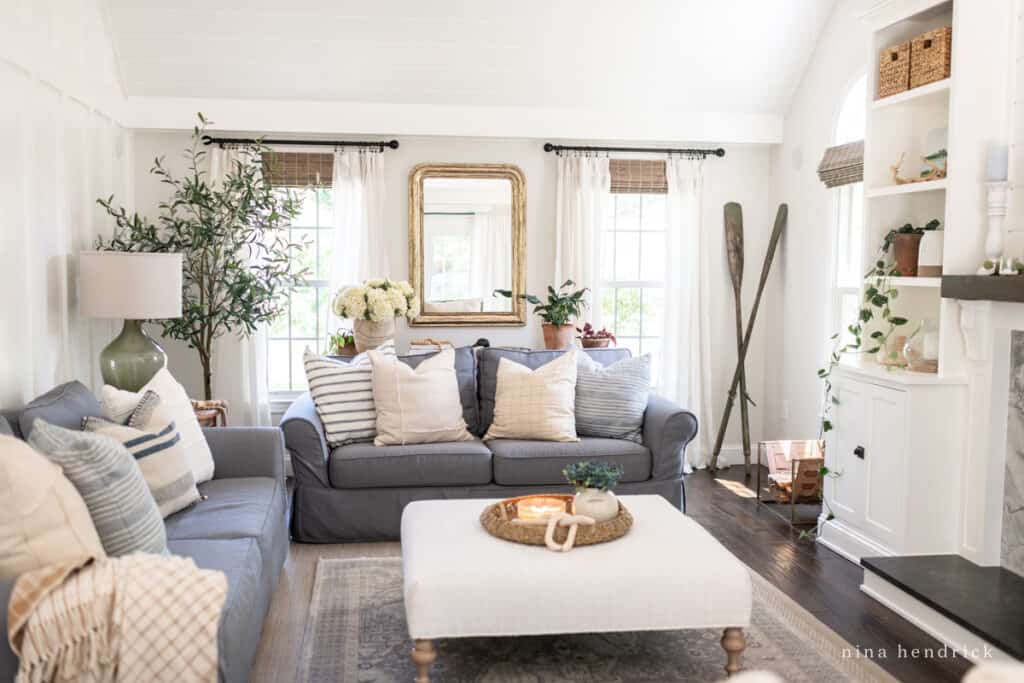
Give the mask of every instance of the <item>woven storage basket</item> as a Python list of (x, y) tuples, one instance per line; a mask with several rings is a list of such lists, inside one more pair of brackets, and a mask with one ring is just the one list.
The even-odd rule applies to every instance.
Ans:
[(927, 32), (912, 39), (911, 44), (910, 73), (910, 87), (914, 88), (947, 78), (951, 75), (951, 56), (952, 30), (949, 26)]
[(879, 53), (879, 66), (877, 98), (883, 98), (906, 91), (910, 86), (911, 56), (911, 44), (907, 42), (884, 49)]
[[(523, 525), (513, 521), (517, 515), (515, 505), (521, 498), (504, 500), (486, 507), (480, 517), (481, 524), (488, 533), (502, 539), (523, 544), (544, 546), (546, 529), (545, 525)], [(619, 502), (619, 514), (613, 519), (590, 526), (578, 526), (574, 547), (608, 542), (624, 536), (630, 529), (633, 523), (633, 519), (629, 511)], [(557, 527), (554, 532), (554, 540), (560, 544), (565, 542), (569, 531), (568, 527)], [(544, 496), (555, 498), (568, 498), (567, 505), (571, 506), (572, 496)]]

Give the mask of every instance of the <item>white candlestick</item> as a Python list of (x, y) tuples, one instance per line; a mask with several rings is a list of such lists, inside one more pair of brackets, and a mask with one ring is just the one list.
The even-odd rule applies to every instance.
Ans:
[(1008, 206), (1008, 191), (1009, 183), (1005, 181), (991, 182), (986, 183), (988, 190), (988, 229), (985, 242), (985, 253), (987, 259), (997, 261), (1003, 253), (1003, 226)]

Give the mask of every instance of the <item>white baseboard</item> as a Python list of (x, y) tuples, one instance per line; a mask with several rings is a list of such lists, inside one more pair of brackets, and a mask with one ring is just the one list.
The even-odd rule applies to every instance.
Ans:
[(862, 557), (883, 556), (891, 556), (895, 554), (892, 550), (865, 536), (856, 529), (846, 524), (838, 518), (826, 522), (824, 513), (819, 519), (819, 533), (817, 537), (817, 542), (855, 564), (859, 565)]
[(1016, 662), (1016, 659), (967, 630), (869, 570), (865, 568), (863, 581), (860, 590), (958, 653), (958, 655), (976, 663), (1005, 662)]

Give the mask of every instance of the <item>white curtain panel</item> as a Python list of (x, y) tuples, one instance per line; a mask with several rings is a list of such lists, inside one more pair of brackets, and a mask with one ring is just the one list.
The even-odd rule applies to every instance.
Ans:
[[(260, 325), (255, 332), (247, 337), (240, 334), (227, 333), (214, 341), (212, 376), (212, 387), (214, 398), (227, 400), (229, 424), (237, 425), (270, 426), (271, 422), (267, 369), (267, 325)], [(259, 163), (250, 155), (237, 149), (214, 147), (209, 150), (209, 180), (214, 185), (221, 183), (237, 162), (248, 163)]]
[(492, 296), (494, 289), (509, 289), (512, 284), (512, 251), (511, 218), (510, 213), (496, 212), (476, 212), (473, 216), (473, 222), (471, 235), (470, 280), (470, 296), (482, 298), (484, 311), (510, 311), (509, 300), (502, 297)]
[(558, 171), (556, 201), (556, 248), (555, 287), (569, 279), (591, 290), (589, 318), (596, 327), (600, 327), (600, 303), (597, 298), (600, 286), (601, 249), (604, 208), (610, 193), (609, 158), (564, 153), (558, 157)]
[(385, 196), (383, 178), (383, 155), (379, 150), (363, 148), (344, 148), (335, 152), (333, 170), (334, 216), (334, 254), (330, 267), (330, 285), (333, 293), (345, 286), (359, 284), (370, 278), (391, 276), (387, 245), (384, 238), (383, 209)]
[(668, 189), (667, 206), (665, 312), (662, 376), (659, 383), (664, 394), (697, 415), (700, 425), (697, 438), (687, 449), (687, 469), (705, 466), (709, 463), (713, 447), (714, 430), (711, 407), (712, 403), (710, 368), (710, 330), (707, 240), (702, 235), (702, 195), (703, 189), (701, 162), (675, 158), (667, 160), (667, 177)]

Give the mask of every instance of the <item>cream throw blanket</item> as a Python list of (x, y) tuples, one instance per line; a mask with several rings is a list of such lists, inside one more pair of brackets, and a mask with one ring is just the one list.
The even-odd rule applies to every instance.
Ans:
[(20, 660), (16, 683), (41, 683), (49, 681), (113, 682), (120, 681), (216, 682), (218, 674), (217, 643), (218, 624), (228, 588), (224, 573), (198, 569), (190, 558), (136, 553), (124, 557), (56, 564), (26, 573), (18, 578), (8, 606), (9, 640)]

